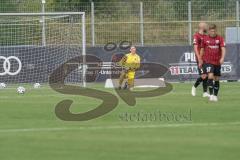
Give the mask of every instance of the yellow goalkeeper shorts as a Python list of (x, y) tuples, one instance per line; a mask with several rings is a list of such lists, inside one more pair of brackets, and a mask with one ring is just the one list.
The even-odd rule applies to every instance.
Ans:
[(126, 75), (126, 78), (129, 79), (134, 79), (135, 77), (135, 71), (128, 71)]

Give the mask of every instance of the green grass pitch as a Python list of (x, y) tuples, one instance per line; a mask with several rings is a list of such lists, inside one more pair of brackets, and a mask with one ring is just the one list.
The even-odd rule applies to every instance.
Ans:
[[(221, 88), (218, 103), (209, 103), (207, 99), (201, 97), (201, 87), (198, 88), (198, 94), (195, 98), (190, 95), (191, 84), (173, 84), (174, 88), (171, 92), (164, 96), (148, 98), (139, 98), (135, 107), (128, 106), (121, 99), (115, 110), (99, 118), (84, 122), (69, 122), (63, 121), (57, 118), (54, 113), (55, 105), (60, 101), (67, 98), (75, 101), (71, 109), (73, 113), (84, 112), (93, 108), (102, 101), (80, 96), (63, 95), (55, 92), (48, 87), (43, 85), (43, 87), (35, 91), (30, 85), (25, 85), (27, 92), (23, 95), (16, 94), (16, 85), (9, 88), (0, 90), (0, 160), (74, 160), (78, 159), (87, 160), (149, 160), (227, 160), (237, 160), (240, 156), (240, 83), (221, 83)], [(133, 115), (139, 112), (143, 114), (152, 112), (171, 113), (178, 115), (190, 114), (191, 109), (191, 120), (189, 119), (179, 121), (171, 119), (161, 119), (156, 120), (150, 119), (132, 119), (127, 121), (120, 117), (126, 113)], [(102, 85), (97, 85), (96, 88), (115, 93), (112, 89), (103, 89)]]

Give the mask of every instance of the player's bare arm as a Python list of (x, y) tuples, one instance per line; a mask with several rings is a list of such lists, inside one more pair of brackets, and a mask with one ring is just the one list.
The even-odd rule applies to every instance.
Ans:
[[(199, 54), (199, 52), (198, 49), (196, 49), (195, 53), (198, 59), (200, 69), (202, 66), (203, 62), (202, 58), (204, 51), (204, 50), (202, 47)], [(194, 49), (195, 51), (195, 47), (198, 48), (197, 47), (195, 44)], [(196, 51), (197, 51), (197, 52), (196, 53)], [(201, 54), (201, 52), (202, 52), (202, 53)]]
[(226, 51), (225, 47), (221, 47), (221, 51), (222, 53), (220, 61), (220, 64), (223, 64), (224, 62), (225, 57), (226, 53)]
[(203, 58), (202, 58), (204, 54), (204, 48), (201, 48), (199, 58), (199, 67), (201, 68), (203, 64)]
[(199, 62), (200, 58), (200, 54), (198, 50), (198, 45), (195, 44), (194, 47), (194, 52)]

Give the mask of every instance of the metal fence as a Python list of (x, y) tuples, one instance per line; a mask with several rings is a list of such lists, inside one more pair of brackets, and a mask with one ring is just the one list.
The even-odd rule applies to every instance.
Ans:
[(197, 24), (201, 21), (205, 21), (209, 23), (216, 23), (218, 26), (218, 31), (221, 35), (225, 36), (226, 27), (239, 27), (239, 1), (233, 0), (194, 0), (190, 1), (184, 0), (170, 0), (147, 1), (139, 2), (141, 1), (107, 2), (81, 2), (65, 0), (60, 0), (56, 2), (56, 0), (4, 0), (0, 2), (0, 12), (50, 12), (73, 11), (81, 11), (86, 12), (86, 23), (87, 45), (90, 46), (96, 46), (103, 45), (109, 42), (117, 43), (123, 41), (129, 41), (136, 45), (148, 46), (171, 45), (187, 45), (192, 43), (192, 34), (197, 30)]

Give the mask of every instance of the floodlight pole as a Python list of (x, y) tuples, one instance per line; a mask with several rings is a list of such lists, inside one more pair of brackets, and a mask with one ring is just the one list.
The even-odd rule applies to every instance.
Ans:
[[(45, 25), (45, 17), (43, 14), (42, 18), (41, 22), (42, 20), (42, 46), (46, 46), (46, 40)], [(42, 13), (45, 13), (45, 6), (46, 0), (42, 0)]]

